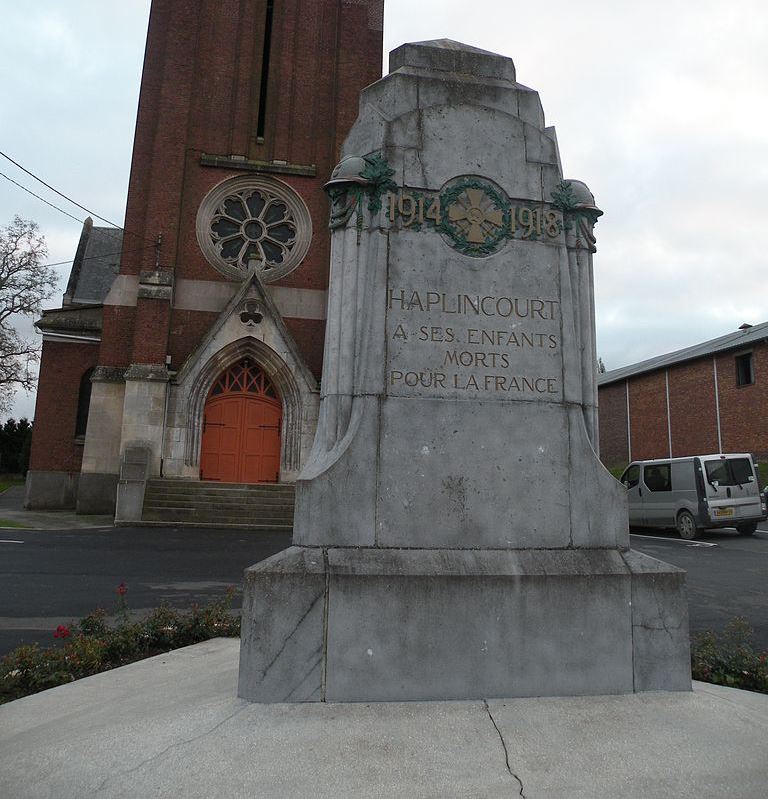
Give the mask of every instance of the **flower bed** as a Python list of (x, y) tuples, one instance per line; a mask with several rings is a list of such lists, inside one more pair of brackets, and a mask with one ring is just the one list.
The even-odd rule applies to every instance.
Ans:
[(52, 635), (63, 642), (63, 646), (41, 647), (35, 644), (21, 646), (0, 660), (0, 704), (145, 658), (216, 637), (239, 637), (240, 619), (230, 612), (232, 592), (222, 599), (203, 606), (194, 605), (189, 612), (181, 612), (162, 605), (140, 621), (131, 619), (126, 600), (127, 586), (122, 582), (117, 589), (117, 625), (107, 624), (105, 610), (98, 609), (76, 623), (58, 626)]
[(708, 632), (695, 636), (692, 642), (692, 675), (694, 679), (721, 685), (764, 693), (768, 693), (768, 651), (760, 651), (754, 647), (753, 632), (744, 618), (737, 618), (730, 622), (721, 636)]

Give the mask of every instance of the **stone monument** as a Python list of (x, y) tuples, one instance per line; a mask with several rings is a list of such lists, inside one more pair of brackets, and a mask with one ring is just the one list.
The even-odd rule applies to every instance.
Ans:
[(298, 482), (293, 547), (246, 570), (239, 695), (257, 702), (416, 700), (588, 694), (691, 689), (684, 572), (630, 550), (625, 492), (598, 460), (592, 257), (595, 247), (593, 225), (601, 213), (585, 183), (562, 177), (555, 130), (546, 126), (538, 94), (517, 82), (513, 60), (449, 40), (404, 45), (391, 53), (389, 75), (361, 92), (360, 112), (330, 181), (332, 252), (320, 418), (313, 453)]

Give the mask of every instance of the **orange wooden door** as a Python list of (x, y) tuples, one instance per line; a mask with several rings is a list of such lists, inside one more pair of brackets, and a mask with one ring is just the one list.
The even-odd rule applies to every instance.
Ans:
[(244, 408), (242, 457), (241, 466), (241, 482), (249, 483), (262, 482), (277, 482), (279, 478), (280, 452), (280, 432), (281, 408), (263, 400), (248, 399)]
[(206, 404), (204, 415), (204, 425), (201, 449), (201, 479), (229, 482), (238, 482), (240, 439), (240, 423), (243, 399), (241, 396), (233, 395), (214, 400)]
[(280, 432), (282, 412), (280, 401), (271, 383), (261, 370), (246, 359), (223, 373), (213, 386), (204, 410), (204, 422), (201, 446), (201, 479), (237, 483), (278, 482), (280, 466)]

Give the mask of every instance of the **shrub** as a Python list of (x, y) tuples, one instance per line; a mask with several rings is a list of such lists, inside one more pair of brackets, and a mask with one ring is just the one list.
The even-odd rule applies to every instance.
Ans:
[(203, 606), (193, 605), (189, 612), (180, 612), (163, 604), (141, 620), (132, 621), (125, 597), (128, 588), (122, 583), (117, 590), (117, 623), (113, 627), (107, 623), (105, 611), (99, 608), (76, 623), (58, 626), (53, 636), (63, 642), (63, 646), (41, 647), (36, 644), (21, 646), (0, 660), (0, 704), (145, 658), (216, 637), (239, 637), (240, 620), (230, 612), (233, 590), (224, 598)]
[(753, 631), (744, 618), (736, 618), (728, 624), (723, 634), (719, 638), (714, 632), (706, 632), (695, 636), (692, 642), (692, 675), (694, 679), (721, 685), (754, 691), (768, 693), (768, 652), (756, 650), (753, 641)]

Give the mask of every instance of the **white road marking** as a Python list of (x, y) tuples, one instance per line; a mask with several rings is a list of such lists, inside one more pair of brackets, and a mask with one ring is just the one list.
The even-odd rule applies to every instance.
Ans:
[(709, 542), (692, 542), (688, 540), (644, 535), (638, 534), (630, 534), (629, 536), (644, 539), (649, 539), (665, 541), (672, 543), (683, 544), (683, 545), (701, 547), (718, 547), (718, 544)]
[(1, 540), (0, 538), (0, 543), (25, 544), (24, 543), (26, 542), (19, 540)]

